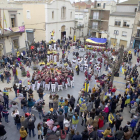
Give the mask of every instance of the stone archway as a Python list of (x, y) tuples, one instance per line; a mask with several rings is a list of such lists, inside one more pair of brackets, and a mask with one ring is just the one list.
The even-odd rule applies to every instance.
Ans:
[(66, 38), (66, 32), (65, 25), (61, 26), (61, 38), (62, 40), (65, 36)]

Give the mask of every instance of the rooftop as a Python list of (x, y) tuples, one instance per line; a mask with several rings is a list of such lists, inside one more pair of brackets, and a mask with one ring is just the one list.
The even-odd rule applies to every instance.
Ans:
[(138, 5), (139, 0), (129, 0), (127, 1), (116, 4), (119, 5)]
[(109, 15), (111, 16), (116, 16), (129, 17), (135, 17), (135, 14), (137, 13), (133, 12), (114, 12)]

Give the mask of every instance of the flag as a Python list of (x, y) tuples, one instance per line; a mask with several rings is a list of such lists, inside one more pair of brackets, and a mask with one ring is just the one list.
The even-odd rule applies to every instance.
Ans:
[(2, 19), (1, 17), (0, 22), (0, 29), (4, 29), (2, 27), (2, 22), (1, 24)]
[(7, 23), (5, 15), (5, 12), (4, 14), (4, 21), (6, 25), (6, 29), (7, 27)]

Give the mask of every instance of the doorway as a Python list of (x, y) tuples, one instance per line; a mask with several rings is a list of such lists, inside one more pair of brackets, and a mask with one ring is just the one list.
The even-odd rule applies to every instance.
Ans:
[(66, 38), (66, 31), (62, 32), (61, 33), (61, 38), (62, 40), (65, 36)]
[(62, 40), (65, 36), (66, 39), (66, 35), (65, 26), (64, 24), (61, 28), (61, 38)]

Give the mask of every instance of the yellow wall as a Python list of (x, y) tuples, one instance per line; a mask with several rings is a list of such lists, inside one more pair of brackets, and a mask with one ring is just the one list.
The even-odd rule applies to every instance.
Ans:
[[(36, 41), (46, 40), (45, 39), (45, 5), (43, 4), (39, 4), (40, 3), (36, 4), (23, 4), (23, 13), (25, 28), (28, 29), (36, 29), (34, 33), (35, 42)], [(28, 9), (30, 12), (30, 17), (32, 18), (28, 19), (27, 17), (27, 13)]]

